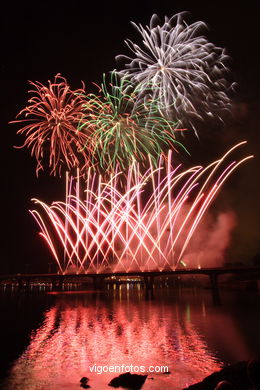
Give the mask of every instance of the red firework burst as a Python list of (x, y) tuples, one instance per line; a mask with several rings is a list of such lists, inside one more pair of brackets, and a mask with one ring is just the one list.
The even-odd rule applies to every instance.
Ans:
[(31, 149), (31, 155), (34, 155), (37, 161), (36, 175), (39, 171), (44, 169), (46, 156), (50, 170), (50, 174), (61, 174), (61, 170), (63, 166), (68, 170), (75, 168), (84, 168), (89, 162), (89, 154), (86, 145), (88, 145), (88, 135), (78, 129), (78, 125), (82, 118), (85, 92), (84, 88), (72, 91), (66, 80), (58, 74), (54, 77), (54, 82), (48, 81), (48, 87), (39, 82), (29, 82), (35, 89), (28, 91), (35, 95), (28, 100), (29, 105), (19, 112), (18, 116), (22, 115), (26, 118), (14, 121), (11, 123), (20, 123), (27, 122), (27, 124), (16, 133), (21, 134), (25, 134), (26, 138), (24, 143), (20, 148), (26, 147)]

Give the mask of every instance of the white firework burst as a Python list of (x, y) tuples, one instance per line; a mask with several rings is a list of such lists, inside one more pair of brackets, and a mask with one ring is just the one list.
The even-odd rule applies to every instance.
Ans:
[(196, 125), (197, 119), (204, 120), (209, 117), (222, 119), (223, 113), (230, 110), (231, 102), (228, 93), (233, 85), (225, 79), (228, 70), (226, 63), (228, 59), (224, 49), (220, 48), (209, 42), (205, 36), (201, 35), (201, 30), (206, 29), (206, 23), (199, 21), (189, 25), (183, 19), (183, 13), (179, 13), (171, 18), (166, 17), (162, 26), (158, 25), (158, 16), (153, 14), (149, 26), (144, 27), (140, 24), (132, 23), (141, 35), (143, 45), (139, 46), (128, 39), (124, 41), (134, 54), (133, 58), (121, 54), (115, 58), (125, 61), (125, 69), (119, 72), (136, 84), (139, 90), (139, 98), (144, 99), (151, 98), (156, 101), (159, 109), (168, 119), (177, 120), (185, 126), (192, 127), (196, 132)]

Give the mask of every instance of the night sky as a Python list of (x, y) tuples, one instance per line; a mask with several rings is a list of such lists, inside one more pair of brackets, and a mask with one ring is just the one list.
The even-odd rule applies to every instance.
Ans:
[(48, 262), (52, 261), (51, 255), (38, 235), (38, 227), (28, 212), (32, 205), (30, 200), (33, 196), (49, 202), (64, 197), (64, 179), (51, 178), (44, 171), (37, 180), (35, 173), (36, 162), (27, 150), (14, 149), (13, 146), (23, 144), (23, 137), (15, 135), (20, 126), (8, 124), (26, 104), (28, 97), (28, 80), (44, 82), (54, 78), (55, 74), (60, 73), (66, 78), (73, 89), (81, 87), (81, 79), (85, 82), (87, 91), (95, 91), (92, 82), (101, 83), (102, 73), (108, 72), (116, 68), (115, 56), (119, 54), (130, 54), (123, 40), (129, 38), (137, 43), (141, 40), (129, 21), (148, 24), (152, 14), (156, 13), (162, 18), (166, 15), (170, 16), (181, 11), (189, 11), (188, 22), (201, 20), (207, 23), (209, 27), (207, 38), (218, 46), (225, 47), (232, 59), (230, 63), (231, 72), (230, 77), (238, 83), (234, 97), (234, 120), (227, 123), (225, 127), (213, 132), (208, 131), (198, 140), (191, 135), (188, 141), (192, 152), (191, 163), (205, 163), (217, 157), (231, 145), (241, 140), (248, 139), (249, 143), (244, 153), (255, 154), (256, 158), (243, 167), (230, 179), (228, 185), (222, 190), (215, 207), (234, 210), (237, 215), (238, 225), (233, 236), (232, 246), (228, 254), (231, 260), (248, 262), (256, 254), (260, 252), (259, 171), (260, 84), (259, 67), (259, 14), (256, 2), (223, 1), (213, 2), (191, 1), (141, 0), (123, 2), (79, 1), (65, 3), (40, 1), (29, 3), (25, 1), (17, 4), (11, 1), (7, 2), (1, 18), (2, 37), (1, 52), (1, 88), (3, 95), (1, 110), (2, 145), (1, 149), (2, 217), (1, 272), (48, 271)]

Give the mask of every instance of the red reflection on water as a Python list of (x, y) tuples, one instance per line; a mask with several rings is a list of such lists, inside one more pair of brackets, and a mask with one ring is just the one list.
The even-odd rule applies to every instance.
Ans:
[(179, 389), (197, 381), (213, 371), (219, 369), (220, 365), (209, 350), (207, 344), (196, 330), (190, 319), (190, 313), (181, 310), (177, 304), (169, 304), (141, 301), (137, 303), (126, 301), (121, 303), (117, 301), (111, 302), (98, 301), (94, 303), (90, 300), (84, 303), (78, 300), (76, 304), (71, 305), (63, 299), (46, 312), (44, 321), (41, 327), (32, 334), (30, 344), (24, 353), (15, 363), (11, 372), (7, 388), (12, 390), (19, 387), (20, 390), (79, 389), (79, 379), (83, 376), (90, 377), (91, 389), (103, 389), (116, 374), (106, 373), (101, 375), (90, 373), (89, 367), (95, 364), (105, 366), (119, 365), (123, 364), (136, 366), (167, 365), (172, 375), (153, 374), (154, 380), (145, 382), (144, 389)]

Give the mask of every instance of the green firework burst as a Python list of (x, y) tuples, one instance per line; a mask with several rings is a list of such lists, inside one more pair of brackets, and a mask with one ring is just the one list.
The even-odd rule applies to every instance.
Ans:
[(105, 75), (98, 94), (90, 94), (86, 96), (85, 115), (79, 127), (81, 131), (84, 131), (91, 135), (89, 138), (91, 145), (85, 145), (92, 150), (93, 165), (98, 169), (108, 172), (114, 172), (117, 165), (124, 170), (134, 161), (140, 162), (144, 166), (149, 155), (155, 166), (160, 155), (166, 149), (180, 147), (184, 148), (181, 143), (177, 141), (175, 137), (176, 130), (176, 123), (167, 120), (160, 115), (155, 101), (149, 100), (142, 102), (137, 100), (138, 92), (126, 78), (120, 78), (116, 72), (112, 72), (108, 84)]

